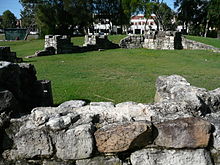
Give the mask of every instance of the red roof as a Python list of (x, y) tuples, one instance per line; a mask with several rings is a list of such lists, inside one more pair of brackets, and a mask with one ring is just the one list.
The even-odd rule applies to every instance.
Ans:
[[(137, 16), (132, 16), (131, 19), (134, 20), (141, 19), (145, 18), (144, 15), (135, 15)], [(150, 18), (156, 17), (154, 15), (152, 16), (151, 14)]]
[(141, 16), (139, 15), (135, 16), (132, 16), (131, 19), (137, 19), (144, 18), (144, 16), (142, 14)]

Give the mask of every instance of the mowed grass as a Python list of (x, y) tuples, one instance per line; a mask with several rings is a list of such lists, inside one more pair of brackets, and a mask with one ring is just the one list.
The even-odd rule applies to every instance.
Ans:
[(214, 38), (213, 38), (205, 37), (207, 38), (198, 36), (192, 36), (188, 35), (184, 37), (188, 38), (186, 39), (194, 40), (199, 42), (204, 43), (208, 45), (211, 45), (217, 48), (220, 48), (220, 39)]
[[(211, 90), (220, 87), (220, 54), (209, 51), (195, 50), (158, 50), (136, 49), (113, 49), (115, 50), (94, 51), (83, 53), (65, 54), (25, 59), (25, 62), (31, 63), (35, 65), (37, 72), (38, 79), (47, 79), (52, 81), (52, 86), (55, 105), (71, 99), (82, 99), (92, 101), (112, 101), (116, 103), (127, 101), (132, 101), (146, 103), (153, 102), (155, 91), (155, 82), (158, 76), (163, 75), (168, 75), (177, 74), (184, 77), (193, 85)], [(31, 41), (5, 42), (0, 42), (0, 45), (6, 45), (11, 46), (12, 51), (16, 51), (19, 57), (22, 57), (33, 54), (37, 50), (43, 49), (43, 40), (35, 40)], [(81, 45), (83, 42), (83, 37), (71, 39)], [(120, 36), (111, 36), (115, 42), (120, 40)]]

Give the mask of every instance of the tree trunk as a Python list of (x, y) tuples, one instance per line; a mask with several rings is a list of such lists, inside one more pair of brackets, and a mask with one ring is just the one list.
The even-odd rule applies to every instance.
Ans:
[(205, 29), (204, 37), (207, 37), (207, 35), (209, 27), (209, 19), (207, 19)]

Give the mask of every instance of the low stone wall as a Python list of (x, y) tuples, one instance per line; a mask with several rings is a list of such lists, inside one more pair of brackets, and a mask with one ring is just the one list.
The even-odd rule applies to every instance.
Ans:
[(220, 165), (219, 156), (220, 158), (220, 124), (219, 120), (220, 114), (220, 88), (210, 91), (192, 86), (182, 77), (175, 74), (170, 76), (161, 76), (157, 79), (156, 88), (155, 103), (151, 104), (146, 104), (131, 102), (120, 103), (115, 105), (111, 102), (92, 102), (88, 105), (85, 101), (77, 100), (68, 101), (56, 107), (39, 107), (32, 110), (30, 115), (23, 116), (23, 118), (11, 119), (7, 127), (3, 127), (3, 131), (0, 142), (2, 155), (1, 164), (19, 164), (26, 165), (30, 164), (49, 165), (70, 165), (74, 164), (79, 165), (152, 165)]
[(85, 52), (90, 51), (101, 50), (108, 49), (112, 49), (119, 48), (118, 44), (115, 44), (108, 40), (107, 36), (101, 35), (102, 36), (92, 35), (88, 36), (87, 34), (85, 37), (85, 42), (83, 46), (73, 46), (73, 43), (71, 43), (71, 39), (69, 36), (63, 35), (46, 35), (45, 38), (45, 43), (44, 50), (36, 51), (34, 55), (30, 56), (27, 56), (27, 58), (30, 58), (38, 56), (45, 56), (57, 54), (77, 53)]
[(2, 112), (13, 113), (14, 115), (18, 115), (21, 113), (30, 112), (32, 108), (40, 106), (52, 106), (53, 104), (52, 94), (51, 90), (50, 81), (46, 80), (37, 80), (36, 73), (34, 66), (30, 64), (24, 63), (17, 64), (3, 61), (0, 61), (0, 113)]
[(182, 40), (181, 37), (181, 33), (177, 32), (169, 31), (160, 31), (158, 32), (150, 32), (150, 33), (145, 35), (145, 37), (143, 45), (144, 48), (153, 49), (173, 50), (176, 49), (182, 49), (182, 43), (181, 45)]
[(132, 36), (128, 36), (121, 40), (119, 46), (122, 48), (126, 48), (130, 49), (135, 48), (143, 48), (144, 40), (144, 36), (140, 35), (130, 35)]
[(144, 35), (134, 35), (128, 36), (121, 40), (119, 45), (120, 45), (121, 48), (138, 48), (157, 49), (167, 50), (182, 49), (192, 49), (207, 50), (211, 50), (215, 52), (220, 52), (220, 49), (215, 47), (198, 42), (186, 39), (186, 38), (181, 35), (181, 33), (173, 31), (151, 31)]
[(22, 62), (22, 58), (19, 58), (16, 56), (16, 52), (11, 52), (10, 47), (4, 47), (0, 46), (0, 61), (16, 62)]
[(95, 50), (104, 49), (112, 49), (119, 48), (118, 44), (115, 44), (108, 40), (108, 37), (105, 35), (85, 35), (85, 40), (84, 45), (83, 45), (85, 50), (88, 49), (88, 50), (91, 49)]
[(196, 49), (201, 50), (212, 50), (216, 52), (220, 52), (220, 49), (218, 48), (216, 48), (212, 46), (206, 44), (191, 40), (187, 39), (184, 37), (182, 37), (182, 41), (183, 49), (189, 49), (198, 50)]
[(181, 40), (181, 35), (179, 32), (167, 31), (166, 32), (160, 31), (159, 32), (155, 31), (151, 31), (144, 35), (133, 35), (126, 37), (120, 41), (120, 44), (119, 44), (121, 48), (139, 48), (158, 49), (172, 49), (170, 50), (177, 49), (182, 49), (182, 43), (181, 45), (182, 38)]
[(59, 54), (72, 53), (73, 45), (71, 42), (71, 38), (69, 36), (65, 35), (46, 35), (45, 38), (45, 43), (44, 48), (47, 49), (50, 47), (53, 47), (55, 50), (55, 54)]

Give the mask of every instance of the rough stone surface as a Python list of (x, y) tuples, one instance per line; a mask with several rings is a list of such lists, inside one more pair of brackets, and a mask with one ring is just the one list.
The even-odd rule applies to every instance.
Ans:
[(119, 46), (122, 48), (130, 48), (128, 49), (134, 48), (138, 48), (157, 49), (167, 50), (182, 49), (194, 49), (207, 50), (211, 50), (214, 52), (220, 52), (220, 49), (206, 44), (184, 38), (180, 32), (172, 31), (150, 31), (143, 35), (132, 35), (128, 36), (121, 40)]
[(25, 57), (28, 58), (30, 58), (40, 56), (52, 55), (56, 54), (60, 54), (75, 53), (91, 51), (108, 49), (112, 49), (119, 48), (118, 44), (112, 43), (112, 42), (108, 40), (107, 36), (101, 35), (85, 35), (85, 42), (83, 46), (73, 46), (73, 43), (71, 43), (71, 37), (66, 35), (46, 35), (45, 38), (45, 43), (44, 50), (36, 51), (34, 55)]
[(143, 111), (143, 114), (145, 114), (145, 118), (144, 116), (139, 117), (135, 117), (132, 119), (137, 120), (146, 120), (148, 117), (152, 122), (157, 123), (158, 123), (170, 120), (174, 120), (180, 118), (194, 117), (194, 112), (189, 109), (187, 109), (187, 104), (185, 103), (181, 103), (169, 100), (164, 100), (163, 102), (147, 105)]
[(218, 101), (220, 97), (220, 90), (218, 89), (211, 91), (209, 91), (203, 88), (199, 88), (189, 85), (191, 84), (186, 81), (186, 79), (180, 76), (176, 75), (173, 75), (169, 76), (159, 76), (156, 82), (156, 88), (155, 101), (157, 102), (161, 102), (165, 100), (177, 102), (181, 104), (185, 104), (186, 108), (187, 109), (191, 111), (194, 115), (195, 116), (204, 116), (209, 113), (219, 110), (219, 105)]
[(150, 148), (152, 149), (145, 149), (138, 151), (135, 152), (131, 154), (131, 161), (132, 165), (213, 165), (213, 163), (211, 161), (210, 153), (207, 151), (203, 149), (191, 150), (165, 150)]
[(184, 49), (190, 49), (197, 50), (195, 49), (204, 50), (213, 50), (215, 52), (220, 53), (220, 49), (218, 48), (213, 47), (213, 46), (202, 43), (195, 41), (187, 39), (184, 37), (182, 37), (182, 44)]
[[(33, 109), (30, 114), (11, 119), (9, 118), (11, 113), (10, 108), (2, 108), (0, 115), (0, 150), (2, 157), (0, 155), (0, 164), (9, 165), (29, 165), (33, 164), (46, 165), (96, 164), (133, 165), (137, 164), (162, 165), (180, 165), (184, 164), (203, 165), (212, 165), (210, 154), (215, 165), (219, 165), (220, 145), (220, 124), (219, 120), (220, 116), (220, 88), (211, 91), (201, 88), (193, 87), (181, 76), (173, 75), (159, 77), (157, 83), (157, 93), (156, 97), (158, 102), (151, 104), (144, 104), (132, 102), (125, 102), (117, 104), (110, 102), (92, 102), (86, 106), (85, 101), (77, 100), (72, 100), (64, 103), (56, 107), (38, 107)], [(24, 84), (36, 84), (36, 73), (33, 66), (26, 64), (22, 64), (18, 65), (5, 62), (0, 67), (0, 77), (3, 78), (8, 78), (10, 83), (15, 83), (10, 79), (12, 75), (15, 81), (19, 80), (22, 77)], [(15, 97), (30, 92), (21, 84), (16, 82), (13, 89), (14, 93), (9, 90)], [(7, 103), (8, 97), (0, 97), (5, 107), (11, 107)], [(5, 74), (5, 68), (16, 69), (20, 72), (9, 71), (9, 75)], [(8, 90), (4, 87), (2, 91)], [(1, 96), (6, 96), (4, 92)], [(4, 82), (0, 79), (0, 83)]]
[(69, 109), (74, 108), (78, 108), (83, 106), (87, 103), (85, 101), (79, 100), (69, 100), (71, 101), (67, 101), (59, 105), (58, 108), (68, 109), (67, 108)]
[(119, 158), (112, 156), (103, 157), (99, 156), (101, 157), (97, 157), (90, 159), (78, 160), (76, 161), (76, 165), (123, 165), (121, 160)]
[(3, 112), (13, 110), (16, 108), (17, 102), (17, 101), (11, 92), (7, 90), (0, 90), (0, 113)]
[(167, 148), (198, 148), (207, 147), (209, 143), (211, 131), (211, 124), (208, 122), (204, 120), (197, 118), (182, 118), (174, 120), (165, 122), (157, 124), (154, 126), (157, 128), (158, 134), (157, 138), (155, 139), (155, 143), (157, 146), (161, 146)]
[(152, 143), (152, 138), (153, 140), (152, 133), (152, 128), (151, 124), (144, 122), (132, 122), (130, 123), (125, 123), (113, 124), (105, 126), (96, 131), (95, 134), (96, 144), (98, 148), (99, 152), (121, 152), (130, 149), (138, 148), (146, 146), (148, 144)]
[(65, 132), (60, 132), (58, 136), (57, 137), (55, 146), (57, 151), (56, 154), (57, 157), (63, 160), (76, 159), (82, 159), (91, 157), (92, 153), (94, 149), (94, 141), (92, 133), (93, 133), (93, 129), (91, 125), (89, 124), (84, 124), (86, 125), (81, 125), (74, 128), (75, 129), (70, 129)]
[(69, 36), (63, 35), (64, 36), (60, 35), (46, 35), (45, 38), (45, 49), (46, 51), (48, 47), (49, 48), (53, 47), (55, 50), (55, 54), (61, 54), (68, 53), (72, 53), (73, 45), (71, 42), (71, 38)]
[(204, 118), (208, 121), (214, 126), (213, 133), (213, 146), (218, 152), (219, 150), (219, 155), (220, 153), (220, 119), (219, 121), (220, 116), (220, 112), (216, 112), (214, 113), (209, 114)]
[(15, 52), (11, 52), (10, 47), (6, 47), (0, 46), (0, 61), (16, 62), (22, 62), (22, 58), (17, 58), (16, 53)]
[(4, 125), (4, 124), (8, 122), (10, 119), (9, 115), (5, 112), (1, 113), (0, 114), (0, 130)]
[[(4, 106), (9, 106), (10, 102), (15, 102), (14, 100), (17, 100), (18, 104), (19, 105), (13, 105), (16, 106), (16, 110), (20, 107), (20, 111), (25, 110), (27, 111), (34, 107), (39, 106), (47, 106), (52, 105), (51, 99), (48, 103), (49, 97), (52, 97), (50, 83), (49, 85), (45, 85), (45, 81), (37, 81), (36, 72), (36, 71), (33, 65), (25, 63), (16, 64), (14, 63), (0, 61), (0, 75), (1, 97), (0, 102), (4, 102)], [(9, 94), (11, 92), (14, 95)], [(5, 92), (6, 90), (10, 92)], [(45, 94), (45, 92), (47, 93), (49, 94)], [(15, 99), (13, 99), (13, 97), (14, 96)]]
[(85, 35), (85, 39), (84, 46), (88, 48), (86, 49), (92, 49), (96, 50), (105, 49), (112, 49), (119, 48), (118, 44), (112, 43), (114, 42), (109, 41), (107, 35)]
[(144, 36), (134, 35), (130, 35), (132, 36), (128, 36), (121, 40), (119, 46), (122, 48), (132, 49), (135, 48), (142, 48), (143, 46), (144, 40)]
[(23, 130), (16, 134), (15, 137), (15, 144), (17, 148), (17, 153), (19, 158), (23, 158), (28, 159), (26, 158), (43, 157), (47, 157), (51, 156), (53, 152), (53, 148), (51, 139), (47, 132), (43, 130), (29, 129), (25, 130)]
[(182, 49), (182, 44), (181, 33), (173, 31), (157, 31), (153, 32), (149, 32), (147, 35), (146, 33), (143, 46), (144, 48), (153, 49), (160, 49), (167, 50), (165, 49), (171, 50), (178, 49)]

